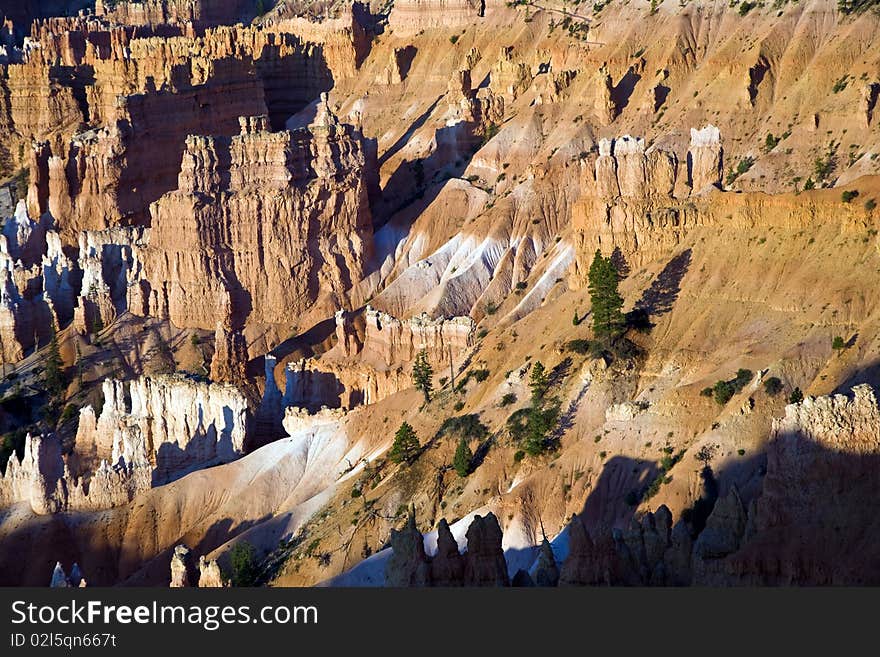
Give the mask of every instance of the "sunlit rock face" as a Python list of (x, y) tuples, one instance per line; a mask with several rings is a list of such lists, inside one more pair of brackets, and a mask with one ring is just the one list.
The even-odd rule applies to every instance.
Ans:
[(316, 303), (337, 298), (364, 274), (372, 252), (371, 214), (367, 198), (371, 152), (357, 128), (339, 122), (323, 100), (309, 128), (270, 133), (266, 117), (242, 118), (240, 134), (230, 140), (211, 137), (189, 137), (177, 189), (154, 204), (149, 252), (143, 264), (149, 292), (148, 314), (168, 319), (177, 326), (214, 330), (218, 322), (228, 323), (232, 330), (252, 326), (290, 323), (292, 317), (307, 315)]
[(157, 378), (143, 377), (126, 384), (112, 379), (103, 382), (104, 403), (99, 417), (90, 406), (82, 408), (76, 442), (76, 453), (85, 462), (106, 461), (112, 464), (120, 461), (152, 468), (152, 481), (157, 484), (173, 479), (192, 469), (235, 459), (242, 453), (247, 430), (247, 404), (243, 395), (233, 386), (193, 381), (182, 377), (169, 376)]

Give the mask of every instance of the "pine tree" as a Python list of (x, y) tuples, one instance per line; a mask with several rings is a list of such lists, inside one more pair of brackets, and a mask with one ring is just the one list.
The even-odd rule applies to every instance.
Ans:
[(236, 587), (249, 587), (254, 586), (257, 575), (256, 552), (252, 544), (246, 541), (242, 541), (234, 545), (230, 553), (230, 559), (232, 570), (232, 584)]
[(417, 435), (411, 425), (404, 421), (395, 434), (393, 445), (389, 453), (389, 457), (392, 462), (397, 463), (408, 462), (412, 460), (418, 452), (420, 446)]
[(595, 337), (600, 338), (615, 338), (621, 333), (625, 326), (625, 319), (622, 312), (623, 300), (618, 291), (619, 275), (610, 258), (604, 258), (597, 249), (588, 274), (589, 282), (588, 289), (591, 297), (593, 325)]
[(425, 403), (430, 402), (433, 386), (432, 382), (433, 374), (433, 370), (428, 361), (426, 350), (422, 349), (419, 353), (413, 367), (412, 377), (413, 383), (418, 389), (422, 391), (425, 399)]
[(51, 326), (51, 336), (45, 363), (45, 382), (46, 388), (52, 397), (57, 396), (63, 388), (63, 362), (60, 355), (60, 351), (54, 321)]
[(473, 458), (473, 454), (465, 437), (461, 437), (453, 459), (453, 464), (454, 468), (460, 477), (466, 477), (471, 471), (471, 465)]
[(539, 406), (545, 395), (549, 387), (549, 380), (544, 366), (540, 361), (536, 361), (532, 368), (529, 384), (532, 394), (532, 406)]

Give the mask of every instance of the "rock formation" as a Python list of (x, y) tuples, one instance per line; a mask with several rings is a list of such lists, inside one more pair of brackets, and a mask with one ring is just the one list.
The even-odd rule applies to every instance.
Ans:
[(613, 86), (612, 85), (612, 79), (608, 70), (607, 65), (603, 64), (598, 70), (594, 78), (594, 84), (595, 92), (593, 108), (596, 119), (600, 125), (608, 125), (612, 123), (618, 110), (612, 97)]
[(55, 435), (27, 436), (22, 459), (13, 453), (0, 480), (0, 507), (26, 501), (35, 513), (44, 514), (70, 510), (93, 510), (110, 508), (128, 503), (139, 493), (179, 477), (191, 470), (235, 459), (242, 453), (247, 427), (247, 405), (243, 396), (232, 386), (194, 382), (181, 377), (144, 378), (130, 382), (127, 388), (121, 381), (106, 380), (103, 387), (104, 403), (99, 417), (89, 405), (81, 410), (73, 461), (77, 465), (73, 471), (62, 454), (60, 440)]
[(462, 586), (464, 579), (465, 561), (459, 550), (458, 544), (451, 531), (445, 518), (442, 518), (438, 524), (437, 533), (437, 551), (431, 560), (430, 569), (431, 582), (433, 586)]
[(154, 378), (142, 377), (126, 385), (121, 381), (109, 379), (103, 383), (104, 402), (99, 417), (90, 405), (82, 409), (76, 439), (76, 452), (80, 462), (95, 463), (102, 461), (116, 463), (121, 459), (130, 464), (151, 468), (153, 484), (164, 483), (196, 467), (203, 467), (235, 459), (242, 453), (247, 429), (247, 401), (237, 389), (229, 385), (197, 382), (181, 376)]
[(423, 536), (416, 526), (414, 510), (408, 514), (406, 525), (400, 530), (392, 530), (390, 539), (392, 552), (391, 556), (386, 566), (385, 577), (385, 585), (391, 587), (420, 587), (429, 586), (431, 582), (431, 574), (430, 563), (424, 548)]
[(483, 17), (486, 10), (486, 2), (475, 0), (406, 0), (394, 4), (389, 19), (389, 25), (394, 31), (404, 34), (416, 33), (420, 30), (441, 28), (450, 29), (464, 26)]
[(131, 25), (165, 25), (171, 23), (192, 23), (200, 26), (237, 22), (252, 19), (254, 14), (254, 4), (248, 0), (227, 0), (220, 2), (213, 0), (145, 0), (136, 3), (122, 2), (109, 2), (105, 0), (95, 0), (95, 14), (115, 22)]
[(444, 518), (438, 526), (437, 553), (432, 557), (426, 555), (423, 536), (416, 526), (414, 511), (410, 511), (404, 529), (391, 531), (391, 555), (386, 565), (384, 585), (394, 587), (458, 586), (510, 586), (510, 581), (503, 551), (501, 547), (502, 533), (496, 517), (491, 512), (484, 516), (475, 515), (466, 533), (468, 550), (460, 555), (457, 543)]
[(192, 568), (191, 559), (191, 551), (184, 545), (179, 545), (174, 548), (170, 566), (171, 574), (170, 588), (176, 588), (189, 587), (193, 584), (190, 583), (189, 572)]
[(58, 485), (59, 480), (65, 475), (60, 442), (54, 436), (32, 436), (28, 434), (25, 441), (23, 458), (19, 459), (15, 452), (10, 457), (0, 484), (0, 505), (7, 506), (19, 501), (28, 502), (35, 513), (43, 514), (56, 512), (62, 508), (62, 501), (58, 499), (58, 494), (63, 492)]
[(193, 562), (193, 553), (186, 545), (180, 544), (175, 547), (172, 553), (170, 564), (171, 577), (169, 587), (174, 588), (181, 588), (198, 586), (200, 588), (220, 588), (228, 586), (228, 582), (224, 580), (217, 561), (205, 559), (205, 555), (200, 555), (197, 567)]
[(711, 124), (699, 129), (691, 129), (691, 139), (688, 154), (688, 180), (693, 193), (700, 193), (711, 187), (720, 187), (723, 168), (723, 153), (720, 130)]
[(505, 97), (513, 100), (528, 88), (533, 78), (530, 66), (525, 62), (520, 60), (512, 47), (506, 46), (501, 49), (500, 56), (493, 66), (491, 77), (491, 84), (494, 90)]
[(56, 562), (52, 575), (50, 583), (50, 588), (82, 588), (87, 586), (86, 580), (83, 576), (77, 563), (73, 562), (69, 577), (66, 573), (60, 562)]
[(465, 555), (464, 586), (509, 586), (509, 577), (503, 551), (501, 547), (502, 539), (502, 532), (497, 519), (491, 512), (484, 516), (475, 515), (466, 533), (467, 541), (467, 551)]
[[(19, 144), (37, 139), (37, 148), (32, 157), (29, 202), (32, 211), (49, 211), (63, 227), (65, 243), (74, 242), (76, 229), (97, 230), (131, 222), (148, 223), (148, 205), (174, 188), (187, 134), (233, 135), (238, 130), (238, 117), (268, 113), (277, 127), (333, 84), (323, 47), (305, 42), (289, 29), (222, 27), (199, 30), (199, 18), (185, 27), (157, 28), (151, 18), (134, 19), (147, 28), (117, 27), (93, 18), (38, 26), (32, 51), (22, 63), (8, 66), (9, 122)], [(351, 53), (339, 53), (337, 66), (354, 67), (358, 55), (350, 45)], [(57, 40), (58, 33), (69, 35), (63, 44)], [(25, 101), (38, 95), (43, 101)]]
[[(143, 265), (149, 292), (148, 314), (170, 320), (175, 326), (214, 330), (219, 321), (238, 331), (246, 325), (285, 325), (293, 316), (304, 315), (321, 299), (341, 295), (352, 282), (362, 277), (372, 244), (366, 170), (370, 168), (369, 153), (359, 133), (352, 127), (339, 123), (323, 100), (309, 129), (269, 133), (266, 117), (242, 118), (240, 134), (230, 140), (213, 137), (188, 138), (177, 191), (167, 194), (153, 206), (149, 253)], [(208, 251), (217, 255), (209, 261), (202, 256)], [(218, 304), (216, 299), (229, 297), (229, 304)]]
[(144, 305), (142, 282), (142, 255), (149, 238), (149, 230), (137, 227), (108, 229), (101, 231), (84, 231), (80, 233), (78, 266), (82, 273), (82, 283), (74, 315), (74, 325), (80, 333), (90, 333), (95, 325), (108, 326), (120, 315), (127, 310), (143, 313)]
[(560, 576), (559, 570), (550, 543), (545, 537), (541, 544), (539, 554), (535, 575), (535, 585), (545, 587), (554, 587), (558, 585)]
[(275, 381), (275, 358), (270, 356), (266, 360), (266, 386), (262, 404), (263, 414), (280, 416), (284, 407), (297, 406), (316, 410), (322, 406), (350, 409), (365, 404), (372, 404), (411, 386), (411, 368), (418, 354), (424, 349), (436, 373), (445, 373), (460, 366), (475, 340), (475, 322), (468, 317), (430, 319), (425, 313), (404, 321), (372, 308), (368, 305), (362, 314), (342, 310), (335, 313), (336, 345), (319, 357), (290, 362), (285, 369), (284, 393), (282, 397)]
[(622, 197), (626, 199), (643, 200), (653, 197), (671, 198), (675, 184), (677, 169), (677, 161), (674, 154), (652, 147), (646, 151), (644, 140), (626, 135), (614, 140), (604, 139), (599, 141), (599, 154), (595, 164), (596, 193), (600, 198), (611, 199)]
[[(744, 518), (742, 503), (729, 499), (724, 507), (727, 527), (710, 546), (722, 559), (706, 571), (706, 582), (730, 581), (780, 585), (805, 584), (866, 583), (878, 579), (878, 569), (867, 546), (876, 532), (874, 520), (878, 507), (876, 463), (880, 452), (880, 412), (875, 391), (870, 385), (854, 386), (850, 395), (807, 397), (801, 403), (788, 405), (782, 418), (774, 421), (767, 456), (767, 469), (760, 494), (749, 507), (748, 518)], [(728, 556), (724, 554), (738, 542), (739, 550)]]
[(80, 233), (78, 259), (67, 254), (60, 234), (50, 226), (51, 218), (46, 214), (38, 221), (31, 220), (24, 200), (18, 202), (15, 216), (7, 220), (0, 235), (0, 276), (4, 279), (0, 295), (0, 361), (9, 362), (20, 360), (26, 350), (38, 343), (45, 345), (49, 340), (52, 324), (58, 330), (73, 321), (75, 329), (83, 334), (92, 332), (95, 325), (106, 326), (127, 310), (142, 308), (140, 254), (145, 247), (150, 231), (139, 228), (115, 228), (102, 231), (84, 231)]
[(10, 458), (0, 483), (0, 506), (6, 506), (20, 502), (27, 502), (35, 514), (47, 514), (70, 510), (91, 510), (104, 509), (125, 504), (151, 486), (151, 469), (137, 462), (128, 462), (122, 457), (112, 466), (104, 460), (93, 473), (85, 472), (81, 478), (72, 474), (62, 454), (60, 441), (56, 435), (45, 435), (33, 436), (29, 434), (26, 438), (23, 457), (20, 461), (15, 453)]
[(200, 555), (198, 566), (199, 571), (198, 588), (220, 588), (228, 586), (228, 582), (223, 577), (218, 564), (216, 560), (207, 560), (204, 555)]

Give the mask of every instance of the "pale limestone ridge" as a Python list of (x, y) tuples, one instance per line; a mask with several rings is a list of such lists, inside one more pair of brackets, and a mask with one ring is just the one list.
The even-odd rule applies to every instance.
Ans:
[(106, 460), (114, 464), (121, 459), (128, 463), (151, 468), (153, 481), (157, 484), (176, 478), (190, 470), (233, 460), (242, 454), (247, 427), (247, 402), (242, 393), (232, 385), (197, 381), (179, 376), (141, 377), (126, 384), (110, 378), (103, 383), (104, 402), (100, 416), (96, 417), (94, 409), (89, 405), (80, 411), (80, 422), (76, 440), (76, 452), (83, 458)]

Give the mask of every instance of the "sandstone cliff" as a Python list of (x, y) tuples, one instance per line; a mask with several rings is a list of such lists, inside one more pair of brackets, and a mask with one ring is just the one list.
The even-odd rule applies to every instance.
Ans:
[(188, 470), (233, 460), (242, 454), (247, 430), (247, 403), (242, 394), (232, 386), (197, 382), (174, 376), (157, 378), (143, 377), (126, 384), (121, 381), (108, 380), (103, 383), (104, 400), (99, 416), (90, 405), (80, 411), (75, 451), (81, 467), (98, 462), (116, 463), (121, 459), (130, 464), (151, 468), (153, 486), (181, 477)]
[(373, 248), (367, 182), (370, 152), (357, 128), (339, 122), (324, 102), (308, 129), (269, 133), (266, 117), (242, 118), (240, 134), (230, 140), (210, 137), (189, 137), (177, 189), (153, 205), (150, 247), (144, 261), (145, 279), (149, 288), (148, 314), (169, 320), (177, 326), (214, 329), (218, 322), (230, 321), (233, 329), (288, 325), (297, 317), (305, 319), (318, 303), (338, 305), (348, 287), (363, 276)]

